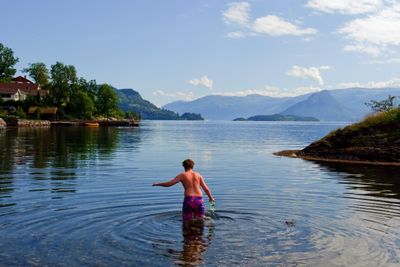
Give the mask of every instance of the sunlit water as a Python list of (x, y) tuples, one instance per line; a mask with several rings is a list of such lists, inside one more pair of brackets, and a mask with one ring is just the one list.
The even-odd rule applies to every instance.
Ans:
[[(0, 130), (0, 266), (172, 266), (176, 265), (227, 266), (400, 266), (400, 177), (398, 168), (319, 163), (287, 158), (275, 157), (272, 153), (280, 150), (301, 148), (344, 124), (244, 122), (145, 122), (138, 128), (102, 128), (12, 129)], [(180, 184), (170, 188), (152, 187), (151, 182), (169, 180), (182, 170), (181, 161), (189, 157), (196, 161), (195, 169), (204, 176), (216, 199), (216, 214), (208, 212), (205, 222), (183, 227), (180, 214), (183, 192)]]

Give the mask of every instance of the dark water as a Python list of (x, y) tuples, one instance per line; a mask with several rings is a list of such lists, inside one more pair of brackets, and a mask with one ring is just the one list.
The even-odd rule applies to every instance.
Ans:
[[(400, 177), (398, 168), (319, 163), (273, 156), (272, 152), (303, 147), (310, 142), (343, 125), (314, 123), (216, 122), (143, 122), (141, 128), (104, 128), (14, 129), (0, 130), (0, 266), (231, 266), (400, 266)], [(180, 216), (182, 189), (180, 185), (169, 188), (152, 187), (150, 183), (171, 178), (181, 171), (181, 161), (186, 158), (193, 158), (196, 162), (196, 170), (202, 173), (215, 196), (217, 209), (215, 214), (208, 213), (206, 222), (183, 227)]]

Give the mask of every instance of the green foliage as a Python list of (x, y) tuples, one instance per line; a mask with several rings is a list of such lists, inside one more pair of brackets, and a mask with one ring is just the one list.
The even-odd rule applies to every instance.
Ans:
[(21, 72), (27, 73), (34, 81), (42, 86), (44, 86), (48, 84), (49, 80), (49, 71), (46, 66), (45, 63), (37, 62), (39, 63), (33, 63), (29, 64), (29, 67), (22, 70), (24, 71)]
[(396, 106), (396, 96), (393, 96), (389, 95), (387, 99), (380, 101), (372, 100), (369, 102), (364, 104), (369, 107), (374, 111), (377, 112), (383, 112), (388, 111), (397, 107), (400, 107), (400, 105)]
[(126, 113), (125, 111), (125, 118), (128, 119), (140, 120), (141, 119), (140, 115), (136, 113), (131, 111), (127, 111)]
[(26, 113), (24, 111), (21, 107), (18, 107), (17, 110), (14, 115), (15, 115), (19, 118), (22, 119), (26, 119), (27, 117)]
[(10, 81), (13, 76), (16, 72), (16, 70), (14, 66), (19, 60), (18, 58), (14, 56), (12, 49), (9, 48), (0, 43), (0, 81)]
[(202, 114), (191, 113), (187, 113), (189, 112), (182, 114), (179, 119), (182, 120), (204, 120), (204, 118), (200, 115)]
[(50, 94), (54, 104), (59, 107), (64, 106), (68, 103), (71, 92), (74, 85), (78, 80), (76, 70), (74, 66), (70, 65), (65, 65), (60, 62), (55, 62), (57, 63), (51, 66), (51, 73)]
[(43, 106), (42, 103), (42, 102), (39, 97), (28, 95), (24, 102), (23, 101), (25, 109), (27, 109), (31, 106)]
[(79, 91), (73, 94), (72, 95), (70, 101), (70, 110), (72, 114), (78, 118), (84, 119), (88, 119), (92, 118), (95, 110), (95, 107), (94, 102), (91, 97), (89, 97), (88, 93), (84, 91)]
[(328, 140), (338, 138), (339, 135), (350, 135), (355, 132), (360, 131), (367, 128), (382, 127), (389, 126), (393, 126), (394, 129), (400, 127), (400, 108), (393, 108), (393, 109), (383, 112), (372, 114), (362, 121), (345, 127), (345, 128), (333, 131), (321, 140), (328, 142)]
[(119, 111), (118, 104), (118, 98), (116, 93), (113, 88), (109, 85), (107, 84), (103, 84), (98, 89), (96, 105), (98, 113), (103, 116), (109, 117), (113, 115), (117, 115), (118, 111)]
[(133, 112), (139, 115), (141, 119), (158, 120), (179, 120), (179, 115), (172, 111), (165, 109), (161, 109), (150, 102), (142, 98), (139, 93), (131, 89), (122, 89), (120, 90), (116, 90), (119, 98), (119, 107), (126, 112), (129, 111)]

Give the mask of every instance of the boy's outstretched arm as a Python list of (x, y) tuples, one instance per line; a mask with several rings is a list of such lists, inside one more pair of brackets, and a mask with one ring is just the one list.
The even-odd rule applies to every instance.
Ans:
[(209, 198), (209, 201), (213, 201), (215, 200), (213, 196), (211, 194), (210, 190), (204, 180), (202, 176), (200, 182), (200, 185), (203, 189), (205, 193), (206, 193)]
[(169, 187), (176, 184), (176, 183), (180, 182), (181, 178), (179, 174), (178, 176), (177, 176), (171, 180), (167, 182), (153, 183), (152, 186), (158, 186)]

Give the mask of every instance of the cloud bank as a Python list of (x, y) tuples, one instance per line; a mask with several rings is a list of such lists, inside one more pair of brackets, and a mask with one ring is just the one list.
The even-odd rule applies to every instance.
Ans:
[(188, 83), (194, 86), (203, 86), (209, 89), (212, 89), (213, 85), (213, 80), (211, 80), (206, 76), (208, 75), (204, 75), (204, 76), (198, 79), (197, 78), (189, 80)]

